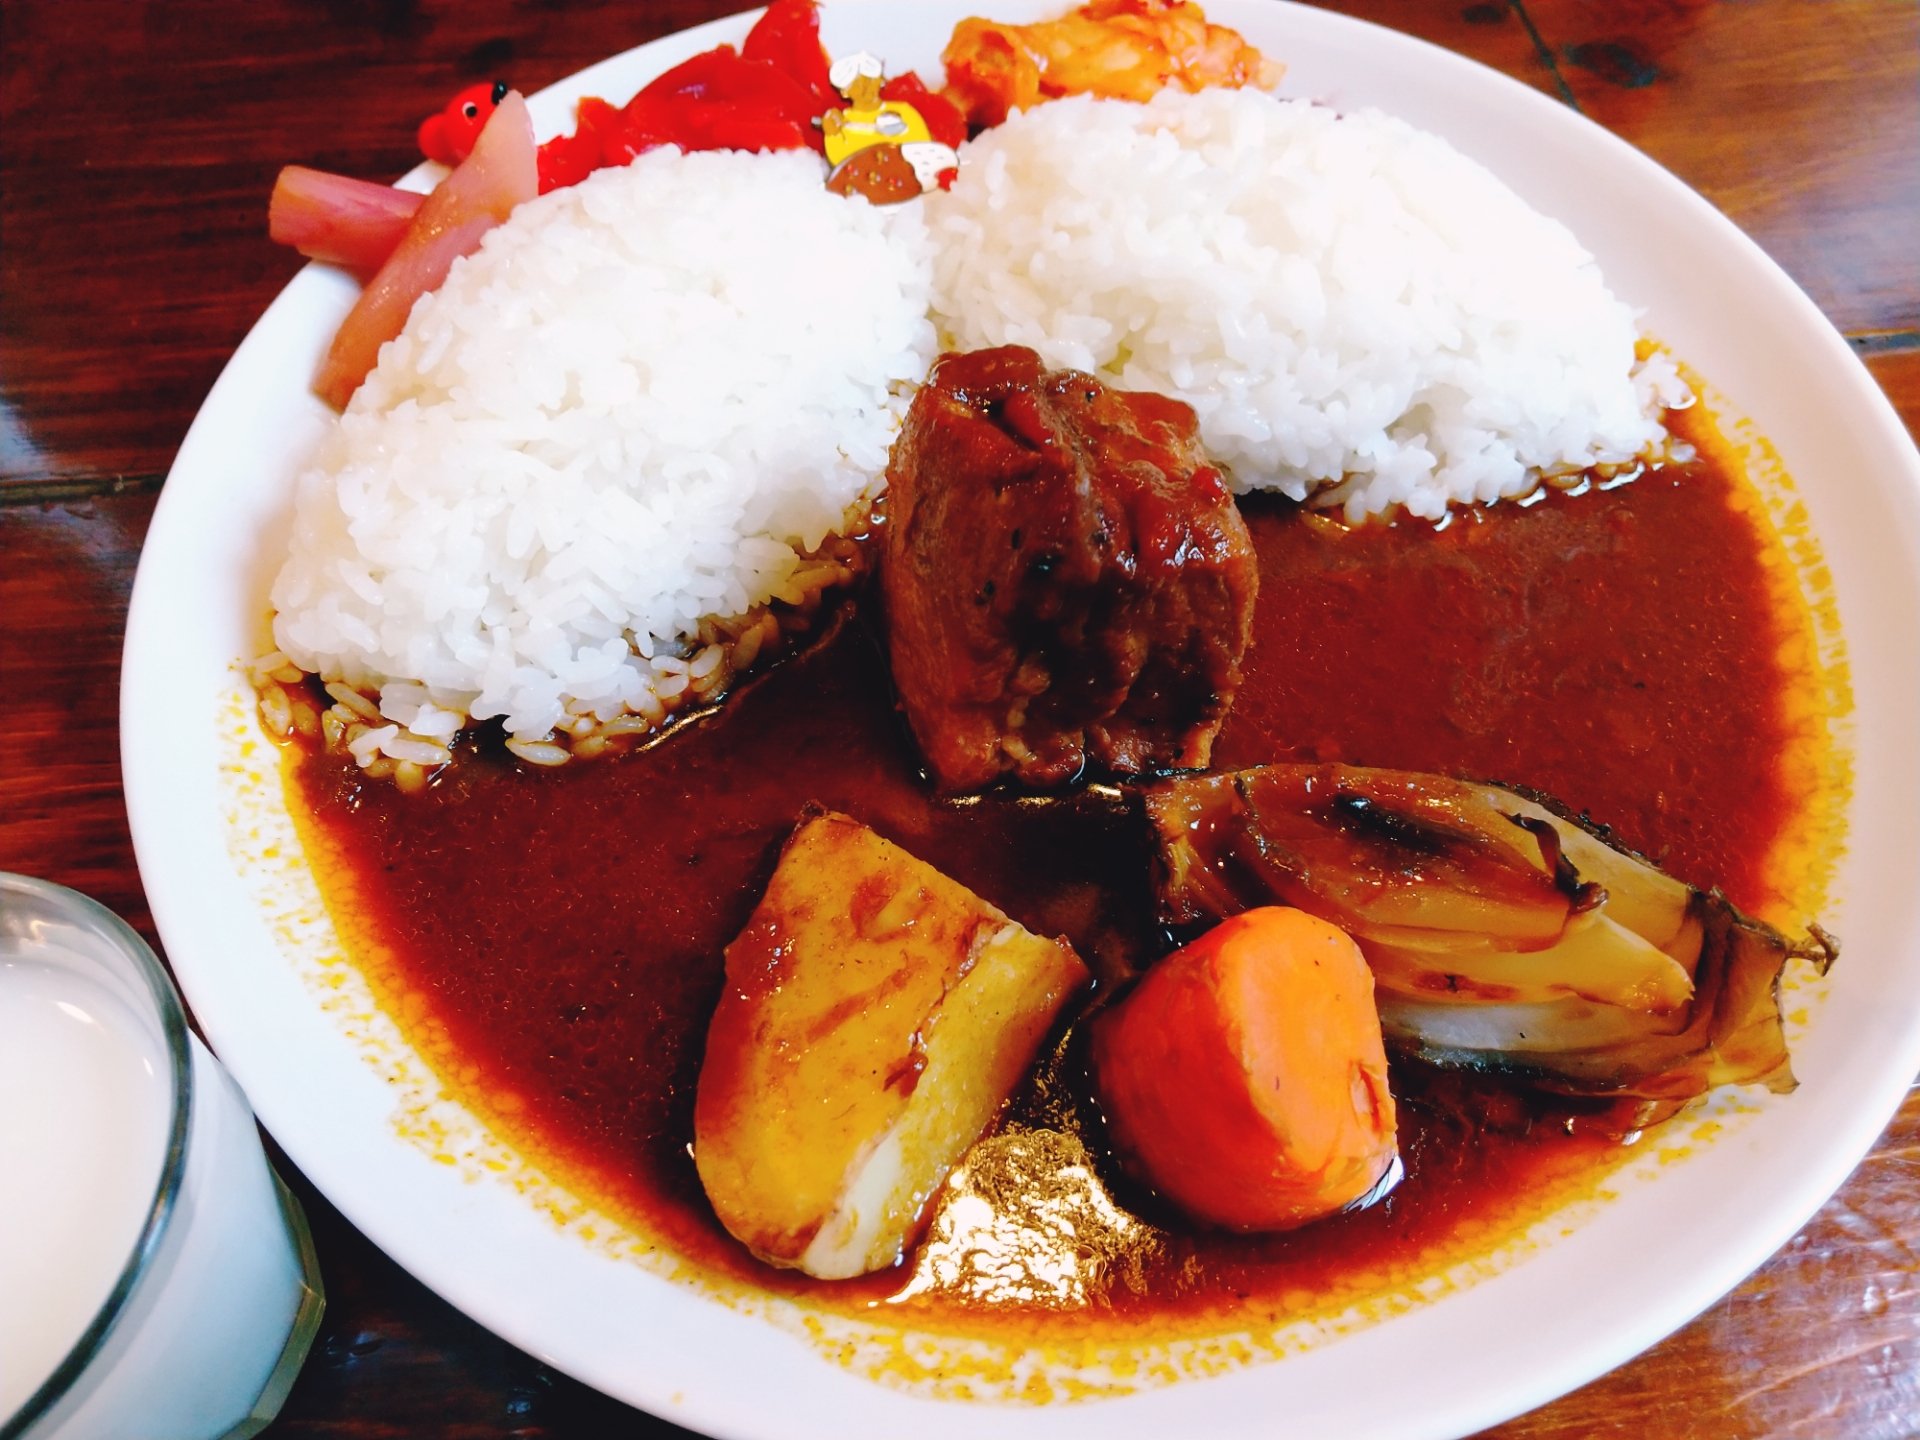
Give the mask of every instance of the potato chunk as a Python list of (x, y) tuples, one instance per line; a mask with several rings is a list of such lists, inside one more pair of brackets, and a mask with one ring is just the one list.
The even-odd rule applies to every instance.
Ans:
[(1089, 980), (1088, 970), (1065, 942), (1038, 938), (957, 883), (844, 815), (816, 812), (798, 825), (753, 916), (725, 953), (725, 988), (711, 1022), (695, 1108), (695, 1160), (703, 1185), (721, 1223), (759, 1258), (822, 1278), (845, 1278), (894, 1265), (915, 1237), (929, 1200), (962, 1154), (991, 1123), (1025, 1072), (1059, 1011)]

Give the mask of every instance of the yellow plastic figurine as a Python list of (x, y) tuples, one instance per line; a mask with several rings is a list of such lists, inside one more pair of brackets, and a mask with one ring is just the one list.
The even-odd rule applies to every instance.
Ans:
[(896, 203), (937, 187), (942, 174), (958, 166), (956, 150), (934, 140), (925, 120), (911, 104), (881, 99), (884, 71), (880, 61), (870, 54), (858, 53), (836, 60), (829, 72), (830, 83), (849, 101), (847, 108), (828, 111), (821, 119), (826, 158), (831, 168), (827, 186), (839, 193), (859, 193), (875, 203)]

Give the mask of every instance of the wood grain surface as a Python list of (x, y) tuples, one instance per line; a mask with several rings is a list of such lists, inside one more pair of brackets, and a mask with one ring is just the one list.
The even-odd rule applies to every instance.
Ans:
[[(704, 0), (433, 0), (10, 0), (0, 11), (0, 748), (0, 868), (36, 874), (92, 893), (156, 940), (130, 850), (118, 765), (118, 658), (132, 575), (163, 478), (191, 418), (226, 358), (298, 264), (264, 239), (265, 199), (278, 166), (290, 160), (380, 178), (411, 167), (413, 125), (464, 83), (500, 74), (531, 91), (605, 55), (733, 8)], [(1643, 148), (1723, 208), (1789, 270), (1855, 344), (1912, 429), (1920, 426), (1920, 9), (1909, 0), (1362, 0), (1338, 7), (1456, 49), (1550, 93)], [(1870, 1157), (1816, 1219), (1763, 1269), (1680, 1333), (1588, 1388), (1493, 1431), (1504, 1440), (1709, 1436), (1906, 1437), (1920, 1432), (1920, 1099), (1912, 1095)], [(616, 1437), (682, 1433), (585, 1390), (496, 1339), (421, 1288), (293, 1176), (314, 1223), (330, 1298), (324, 1333), (270, 1435), (293, 1437)]]

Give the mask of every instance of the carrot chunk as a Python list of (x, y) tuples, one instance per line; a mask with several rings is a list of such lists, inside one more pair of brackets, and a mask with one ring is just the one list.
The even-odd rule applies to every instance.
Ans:
[(1269, 906), (1239, 914), (1160, 962), (1123, 1001), (1095, 1024), (1091, 1043), (1096, 1088), (1122, 1163), (1194, 1219), (1236, 1231), (1293, 1229), (1373, 1195), (1396, 1166), (1395, 1113), (1370, 971), (1355, 944), (1338, 928), (1298, 910)]

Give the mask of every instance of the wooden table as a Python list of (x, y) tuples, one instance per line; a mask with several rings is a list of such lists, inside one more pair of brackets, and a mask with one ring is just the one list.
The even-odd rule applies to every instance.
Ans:
[[(571, 6), (496, 0), (8, 0), (0, 49), (0, 741), (0, 865), (87, 890), (155, 938), (132, 857), (119, 783), (117, 663), (134, 564), (166, 470), (196, 408), (232, 349), (298, 264), (264, 239), (264, 202), (277, 167), (290, 160), (377, 178), (411, 167), (413, 125), (464, 83), (501, 74), (533, 90), (613, 51), (733, 9), (733, 0), (586, 0)], [(1722, 207), (1786, 267), (1845, 332), (1913, 427), (1920, 422), (1920, 16), (1912, 0), (1364, 0), (1343, 7), (1463, 52), (1536, 86), (1637, 143)], [(1860, 1171), (1781, 1254), (1692, 1325), (1612, 1376), (1496, 1432), (1503, 1437), (1906, 1436), (1920, 1431), (1920, 1098), (1911, 1098)], [(356, 1233), (305, 1184), (330, 1294), (325, 1329), (273, 1436), (596, 1437), (679, 1433), (563, 1379), (450, 1310)]]

